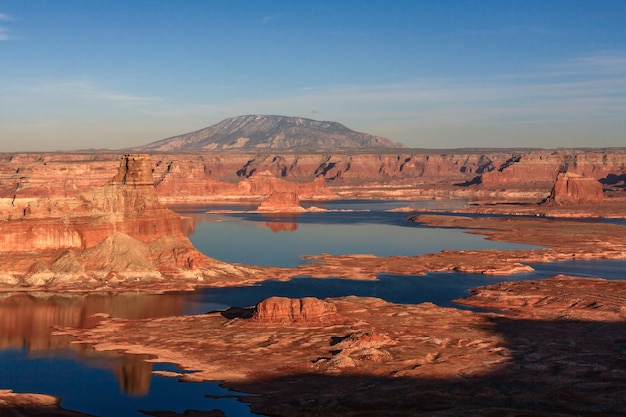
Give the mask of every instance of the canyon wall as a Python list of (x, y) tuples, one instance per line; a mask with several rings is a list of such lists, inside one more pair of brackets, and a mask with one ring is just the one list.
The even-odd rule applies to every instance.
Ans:
[[(404, 150), (388, 153), (314, 153), (308, 154), (286, 153), (255, 153), (152, 154), (152, 179), (161, 202), (193, 204), (232, 200), (260, 202), (274, 192), (297, 192), (300, 200), (320, 200), (336, 198), (399, 198), (521, 196), (542, 200), (548, 196), (559, 172), (568, 172), (601, 181), (610, 188), (608, 184), (626, 176), (626, 149), (596, 150), (559, 149), (555, 150), (480, 150), (418, 151)], [(56, 154), (0, 154), (0, 213), (24, 209), (30, 201), (48, 197), (71, 197), (103, 185), (115, 175), (120, 155), (112, 154)]]

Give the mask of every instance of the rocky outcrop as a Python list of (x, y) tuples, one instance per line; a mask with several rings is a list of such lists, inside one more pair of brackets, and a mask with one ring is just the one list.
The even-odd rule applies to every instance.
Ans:
[(4, 389), (0, 391), (0, 407), (3, 416), (12, 417), (92, 417), (92, 415), (64, 409), (60, 407), (61, 399), (50, 395), (31, 393), (16, 393), (11, 390)]
[(561, 205), (587, 203), (594, 203), (601, 202), (604, 198), (603, 193), (602, 184), (593, 178), (586, 177), (572, 173), (560, 173), (557, 178), (549, 197), (545, 201), (546, 204), (552, 204)]
[(335, 318), (337, 314), (337, 310), (334, 304), (315, 298), (310, 297), (299, 299), (294, 299), (282, 297), (272, 297), (259, 302), (256, 306), (253, 313), (252, 319), (259, 322), (268, 323), (293, 323), (297, 322), (304, 323), (313, 323), (330, 321)]
[(626, 318), (626, 286), (624, 281), (616, 281), (597, 278), (584, 278), (559, 275), (544, 280), (509, 282), (504, 282), (492, 285), (475, 288), (470, 290), (471, 296), (455, 301), (461, 304), (510, 312), (520, 317), (536, 319), (604, 321), (613, 322), (624, 322)]
[(100, 187), (84, 192), (73, 198), (49, 198), (31, 201), (21, 210), (15, 210), (4, 220), (0, 222), (0, 250), (3, 274), (0, 278), (5, 285), (85, 287), (123, 284), (131, 281), (137, 283), (176, 278), (192, 283), (224, 273), (238, 275), (237, 269), (209, 258), (197, 251), (183, 233), (181, 218), (160, 204), (152, 179), (151, 161), (149, 155), (129, 154), (122, 158), (118, 171), (110, 181)]
[(287, 213), (293, 213), (304, 212), (305, 210), (300, 204), (297, 192), (274, 192), (262, 201), (257, 210), (260, 212)]

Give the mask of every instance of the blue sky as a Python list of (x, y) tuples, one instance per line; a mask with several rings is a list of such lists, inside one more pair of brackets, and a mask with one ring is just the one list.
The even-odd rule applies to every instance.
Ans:
[(341, 122), (352, 129), (384, 136), (412, 147), (431, 148), (483, 147), (589, 147), (626, 146), (626, 0), (595, 0), (351, 1), (71, 0), (0, 0), (0, 152), (116, 148), (138, 145), (209, 126), (226, 118), (246, 114), (278, 114)]

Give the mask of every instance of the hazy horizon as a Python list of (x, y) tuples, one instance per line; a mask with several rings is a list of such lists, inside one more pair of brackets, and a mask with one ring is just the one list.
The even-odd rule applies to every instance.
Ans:
[(170, 1), (148, 0), (93, 2), (66, 0), (44, 2), (33, 0), (0, 0), (0, 152), (73, 150), (95, 148), (118, 149), (140, 145), (210, 126), (228, 118), (248, 114), (273, 114), (339, 122), (353, 130), (389, 138), (410, 148), (593, 148), (626, 147), (626, 2), (616, 0), (527, 2), (498, 0), (474, 1), (327, 1), (305, 2), (275, 1)]

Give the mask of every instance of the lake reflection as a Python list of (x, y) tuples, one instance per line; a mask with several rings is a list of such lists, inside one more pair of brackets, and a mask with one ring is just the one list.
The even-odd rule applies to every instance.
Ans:
[[(11, 389), (16, 392), (33, 392), (50, 394), (62, 398), (63, 407), (103, 417), (145, 415), (138, 410), (167, 410), (183, 413), (186, 409), (207, 410), (218, 408), (225, 410), (229, 416), (252, 416), (248, 406), (233, 398), (218, 398), (234, 394), (215, 383), (180, 383), (174, 378), (155, 376), (151, 373), (156, 369), (180, 372), (174, 365), (147, 362), (147, 355), (132, 355), (111, 351), (99, 352), (84, 344), (71, 344), (71, 337), (53, 335), (56, 327), (90, 328), (95, 326), (103, 316), (131, 319), (157, 318), (184, 314), (189, 303), (185, 293), (158, 295), (135, 293), (111, 294), (58, 294), (38, 292), (34, 293), (9, 293), (0, 298), (0, 389)], [(216, 395), (214, 399), (205, 398), (207, 394)]]
[(183, 296), (179, 294), (162, 297), (155, 295), (128, 293), (112, 295), (106, 294), (96, 294), (80, 295), (76, 294), (18, 293), (9, 293), (0, 298), (0, 350), (5, 349), (22, 350), (27, 354), (34, 355), (39, 357), (57, 353), (58, 349), (72, 348), (63, 354), (74, 356), (80, 360), (110, 369), (117, 375), (122, 391), (135, 395), (143, 395), (149, 391), (152, 366), (135, 355), (125, 355), (114, 353), (100, 353), (80, 344), (69, 344), (70, 337), (52, 335), (57, 327), (92, 328), (100, 321), (103, 315), (131, 319), (138, 319), (152, 317), (164, 317), (182, 314), (185, 302)]

